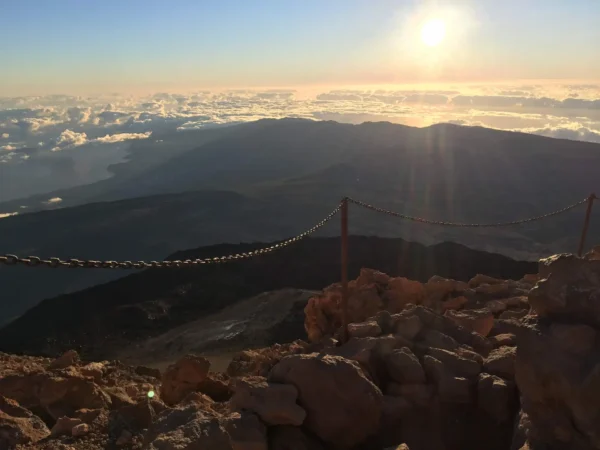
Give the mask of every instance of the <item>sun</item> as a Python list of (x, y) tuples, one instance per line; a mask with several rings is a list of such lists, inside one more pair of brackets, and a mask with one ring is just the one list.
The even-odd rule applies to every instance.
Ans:
[(442, 42), (445, 36), (446, 32), (446, 28), (445, 23), (441, 20), (437, 19), (433, 19), (428, 21), (422, 26), (421, 31), (421, 38), (423, 42), (427, 45), (432, 47), (436, 46)]

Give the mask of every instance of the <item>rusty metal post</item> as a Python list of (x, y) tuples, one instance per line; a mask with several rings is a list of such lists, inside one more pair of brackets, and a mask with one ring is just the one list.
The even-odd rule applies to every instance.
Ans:
[(593, 203), (597, 197), (593, 192), (588, 198), (587, 208), (583, 227), (578, 250), (578, 256), (581, 257), (583, 252), (586, 237), (589, 226)]
[(343, 198), (341, 206), (341, 272), (342, 294), (342, 341), (345, 342), (348, 340), (348, 202), (347, 198)]

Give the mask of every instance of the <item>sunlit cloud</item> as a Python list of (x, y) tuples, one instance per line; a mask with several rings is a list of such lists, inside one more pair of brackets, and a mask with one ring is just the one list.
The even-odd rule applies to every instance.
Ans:
[(59, 197), (53, 197), (44, 202), (45, 203), (50, 205), (53, 204), (57, 204), (63, 201), (63, 199)]
[[(512, 84), (463, 84), (348, 87), (333, 89), (315, 89), (308, 92), (290, 89), (251, 89), (178, 93), (162, 92), (152, 95), (136, 96), (115, 94), (84, 97), (70, 96), (0, 97), (0, 164), (4, 167), (11, 166), (11, 184), (3, 186), (3, 199), (8, 200), (94, 182), (113, 176), (110, 166), (123, 162), (130, 147), (151, 145), (169, 134), (263, 119), (288, 117), (358, 124), (368, 121), (382, 121), (411, 126), (422, 127), (443, 123), (516, 131), (552, 137), (599, 142), (600, 126), (600, 83), (574, 83), (550, 84), (521, 82)], [(447, 39), (451, 41), (452, 28), (448, 23)], [(451, 45), (446, 39), (437, 48)], [(61, 206), (60, 202), (49, 203), (45, 205)]]
[(18, 215), (18, 212), (11, 212), (9, 213), (0, 213), (0, 219), (2, 219), (4, 218)]
[(144, 133), (121, 133), (110, 135), (105, 135), (104, 137), (100, 137), (92, 140), (89, 142), (106, 143), (113, 143), (122, 142), (127, 140), (140, 139), (146, 139), (151, 136), (152, 132), (148, 132)]

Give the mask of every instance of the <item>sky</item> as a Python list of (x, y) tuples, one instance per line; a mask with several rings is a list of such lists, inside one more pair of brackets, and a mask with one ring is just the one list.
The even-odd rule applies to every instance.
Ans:
[[(145, 0), (0, 0), (0, 202), (93, 182), (112, 176), (110, 166), (123, 160), (131, 147), (160, 145), (162, 135), (267, 118), (290, 117), (357, 124), (367, 121), (383, 121), (420, 127), (441, 123), (492, 128), (600, 144), (600, 0)], [(23, 211), (0, 208), (0, 218)], [(49, 197), (44, 204), (59, 207), (62, 200)]]
[[(140, 92), (157, 90), (215, 89), (257, 87), (345, 86), (416, 83), (496, 82), (510, 80), (594, 80), (600, 78), (600, 26), (600, 0), (473, 0), (437, 1), (405, 0), (99, 0), (0, 0), (0, 95), (24, 95), (57, 93)], [(445, 39), (434, 47), (427, 46), (420, 37), (421, 26), (432, 20), (441, 20), (445, 27)]]

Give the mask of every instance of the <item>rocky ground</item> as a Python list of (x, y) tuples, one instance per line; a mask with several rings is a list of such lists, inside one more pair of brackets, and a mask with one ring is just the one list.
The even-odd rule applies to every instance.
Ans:
[(278, 450), (377, 449), (396, 448), (454, 450), (600, 449), (600, 250), (581, 258), (562, 254), (540, 261), (539, 272), (514, 282), (478, 275), (467, 283), (435, 277), (424, 284), (366, 269), (351, 284), (349, 341), (339, 342), (341, 320), (339, 286), (334, 284), (309, 300), (304, 321), (309, 340), (244, 351), (234, 357), (225, 374), (211, 372), (209, 360), (191, 353), (162, 371), (141, 366), (128, 366), (117, 361), (85, 362), (72, 350), (55, 359), (0, 354), (0, 449), (33, 449)]

